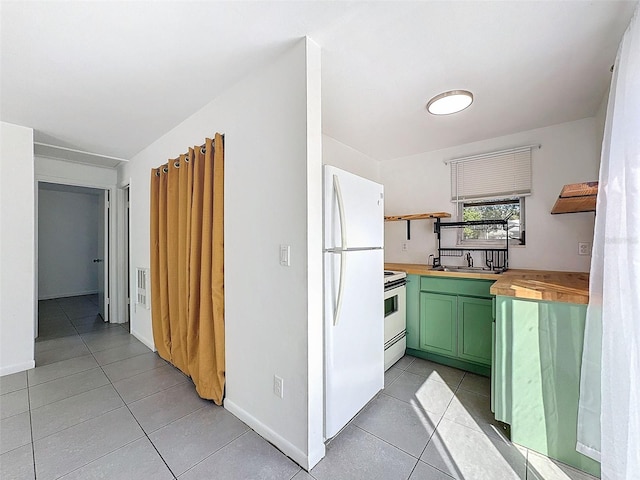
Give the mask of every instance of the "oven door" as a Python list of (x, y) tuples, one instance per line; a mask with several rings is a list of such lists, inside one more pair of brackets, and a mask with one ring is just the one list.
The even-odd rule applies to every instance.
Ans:
[(384, 298), (385, 311), (384, 324), (385, 371), (405, 354), (406, 346), (406, 287), (403, 285), (392, 289), (385, 291)]

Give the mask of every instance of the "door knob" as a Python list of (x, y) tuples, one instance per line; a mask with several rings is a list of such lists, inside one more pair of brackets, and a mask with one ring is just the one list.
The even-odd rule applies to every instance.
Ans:
[(103, 261), (102, 259), (93, 259), (93, 263), (99, 263)]

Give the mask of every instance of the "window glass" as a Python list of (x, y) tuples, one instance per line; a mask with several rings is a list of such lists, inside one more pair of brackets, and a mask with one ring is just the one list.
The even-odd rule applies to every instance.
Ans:
[(460, 243), (485, 243), (498, 242), (503, 243), (508, 235), (511, 245), (525, 245), (524, 226), (524, 197), (511, 198), (474, 202), (459, 202), (459, 216), (463, 221), (482, 220), (507, 219), (509, 224), (506, 232), (502, 225), (485, 225), (478, 227), (465, 227), (461, 233)]

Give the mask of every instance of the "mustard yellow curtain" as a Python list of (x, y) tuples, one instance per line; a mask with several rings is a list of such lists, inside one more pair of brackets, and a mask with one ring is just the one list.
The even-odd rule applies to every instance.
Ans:
[(193, 147), (187, 153), (151, 171), (151, 298), (153, 334), (158, 354), (192, 378), (200, 396), (221, 405), (224, 392), (225, 371), (224, 330), (224, 244), (223, 240), (224, 218), (224, 152), (223, 137), (217, 133), (214, 140), (206, 139), (205, 145)]

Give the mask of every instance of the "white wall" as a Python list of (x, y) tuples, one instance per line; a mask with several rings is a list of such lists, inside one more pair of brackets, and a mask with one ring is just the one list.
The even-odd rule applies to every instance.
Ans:
[[(533, 150), (533, 176), (532, 195), (526, 198), (526, 246), (510, 248), (509, 263), (511, 268), (522, 268), (567, 271), (589, 271), (590, 256), (578, 256), (578, 242), (593, 242), (594, 213), (582, 213), (551, 215), (550, 211), (564, 184), (598, 180), (598, 174), (602, 133), (600, 119), (593, 117), (576, 121), (523, 132), (418, 155), (388, 161), (381, 164), (381, 180), (385, 187), (385, 215), (393, 215), (440, 211), (455, 214), (454, 204), (450, 202), (450, 170), (443, 160), (524, 145), (541, 144), (542, 148)], [(433, 220), (420, 220), (411, 222), (411, 239), (408, 243), (408, 251), (402, 252), (402, 243), (406, 241), (406, 222), (385, 222), (385, 258), (386, 262), (427, 263), (428, 254), (436, 254), (436, 240), (433, 231)]]
[[(242, 80), (137, 155), (119, 170), (120, 181), (131, 179), (131, 249), (132, 267), (149, 267), (149, 178), (151, 169), (180, 154), (218, 131), (225, 134), (225, 249), (226, 407), (303, 466), (308, 467), (323, 457), (321, 397), (317, 398), (322, 379), (321, 240), (322, 225), (321, 204), (320, 66), (319, 48), (310, 42), (299, 41), (276, 62)], [(146, 343), (152, 342), (150, 311), (138, 309), (132, 313), (131, 331)], [(279, 244), (291, 245), (291, 267), (284, 267), (279, 264)], [(273, 375), (279, 375), (284, 381), (284, 399), (273, 395)]]
[(34, 276), (35, 271), (34, 216), (34, 182), (33, 129), (2, 122), (0, 126), (0, 376), (35, 367), (34, 356), (35, 287)]
[(75, 163), (59, 159), (55, 159), (39, 156), (35, 156), (35, 174), (37, 179), (43, 181), (72, 185), (76, 185), (106, 189), (115, 186), (118, 176), (116, 169)]
[(92, 261), (103, 256), (98, 250), (99, 198), (97, 194), (90, 194), (48, 190), (40, 186), (38, 194), (38, 299), (45, 299), (94, 293), (98, 290), (98, 265)]
[(323, 163), (337, 167), (376, 182), (380, 182), (380, 162), (353, 148), (333, 138), (323, 134), (322, 139), (323, 144), (322, 147)]

